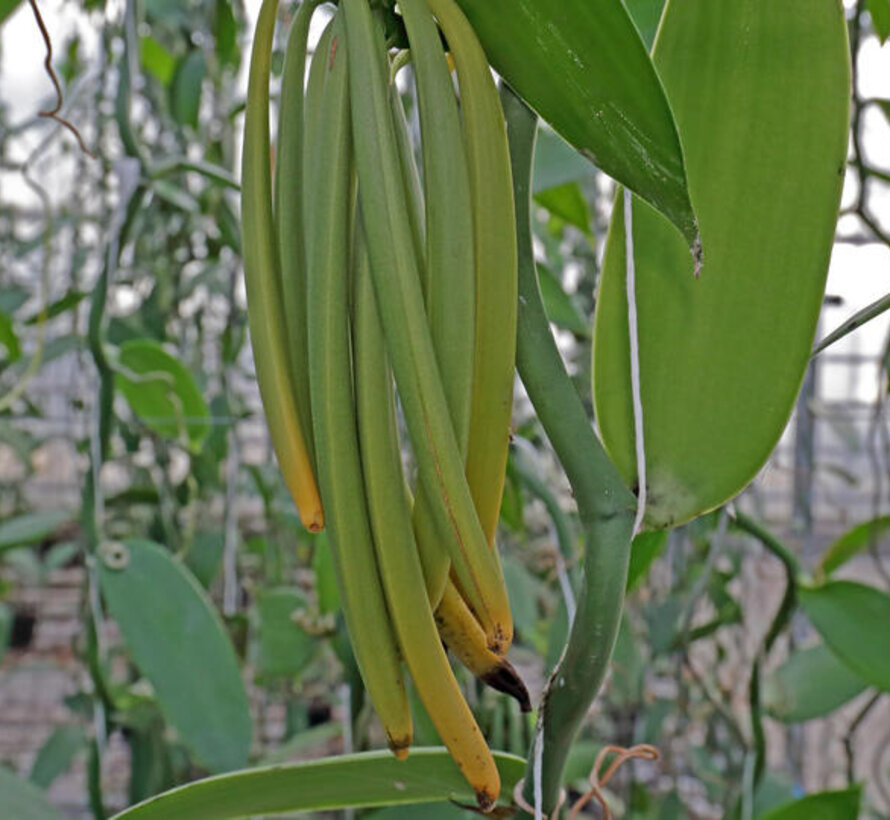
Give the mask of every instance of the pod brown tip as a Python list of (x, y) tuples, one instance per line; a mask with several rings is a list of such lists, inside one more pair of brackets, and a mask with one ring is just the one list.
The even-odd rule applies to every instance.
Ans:
[(494, 808), (496, 804), (497, 798), (491, 794), (486, 790), (482, 789), (475, 792), (477, 804), (480, 810), (485, 813), (491, 812)]
[(529, 694), (523, 680), (509, 661), (503, 658), (499, 664), (481, 678), (485, 684), (496, 690), (511, 696), (518, 701), (522, 712), (527, 713), (532, 711), (532, 706)]

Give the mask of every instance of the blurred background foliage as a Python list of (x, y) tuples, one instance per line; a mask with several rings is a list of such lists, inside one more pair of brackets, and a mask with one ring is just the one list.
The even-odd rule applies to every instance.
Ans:
[[(243, 106), (245, 59), (255, 8), (234, 0), (97, 0), (39, 5), (44, 9), (64, 98), (61, 115), (80, 131), (91, 157), (64, 126), (37, 113), (53, 106), (51, 87), (17, 89), (17, 61), (38, 67), (45, 54), (29, 4), (1, 0), (0, 21), (34, 39), (4, 56), (0, 105), (0, 698), (0, 804), (4, 818), (105, 817), (124, 806), (206, 773), (382, 745), (345, 638), (325, 539), (302, 530), (270, 452), (246, 341), (236, 177)], [(601, 744), (653, 743), (662, 760), (626, 765), (608, 787), (619, 815), (637, 820), (760, 816), (803, 792), (865, 784), (863, 816), (890, 817), (890, 715), (881, 688), (837, 660), (801, 616), (782, 609), (785, 573), (768, 541), (731, 527), (726, 512), (718, 511), (676, 532), (641, 535), (634, 544), (629, 600), (609, 682), (570, 758), (569, 782), (580, 793)], [(518, 391), (500, 543), (518, 631), (512, 659), (537, 695), (564, 644), (582, 542), (568, 488), (524, 395)], [(534, 183), (536, 249), (545, 304), (579, 392), (589, 406), (590, 319), (613, 184), (546, 130), (540, 135)], [(819, 412), (807, 389), (787, 445), (794, 453), (744, 497), (740, 506), (774, 523), (810, 569), (831, 539), (814, 524), (814, 472), (846, 470), (845, 483), (859, 483), (858, 468), (819, 464), (811, 429)], [(890, 587), (880, 552), (887, 525), (884, 402), (890, 358), (884, 346), (872, 436), (845, 427), (849, 449), (878, 464), (867, 487), (872, 514), (842, 520), (841, 530), (870, 519), (833, 548), (835, 566), (856, 555), (867, 578)], [(869, 160), (866, 129), (875, 111), (890, 117), (890, 100), (864, 96), (857, 87), (843, 242), (890, 246), (886, 191), (890, 170)], [(534, 725), (512, 703), (463, 676), (462, 682), (492, 747), (525, 755)], [(853, 52), (886, 40), (890, 29), (888, 0), (848, 3)], [(376, 818), (461, 816), (460, 808), (369, 811)], [(439, 740), (417, 701), (417, 743), (434, 746)], [(659, 3), (638, 3), (642, 34), (651, 37)]]

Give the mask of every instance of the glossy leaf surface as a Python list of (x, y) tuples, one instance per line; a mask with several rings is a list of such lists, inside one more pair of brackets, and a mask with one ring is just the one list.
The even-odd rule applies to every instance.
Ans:
[[(476, 800), (455, 763), (443, 748), (413, 748), (406, 761), (398, 761), (388, 752), (373, 752), (246, 770), (195, 782), (150, 799), (117, 815), (115, 820), (213, 820), (288, 812), (440, 802), (454, 799), (469, 803)], [(523, 774), (524, 760), (502, 753), (494, 753), (502, 781), (502, 795), (509, 795)]]
[(685, 234), (687, 247), (695, 241), (697, 232), (688, 193), (681, 145), (668, 101), (642, 39), (621, 0), (559, 0), (458, 0), (479, 38), (493, 67), (557, 132), (605, 172), (643, 197), (669, 218)]
[[(848, 117), (849, 67), (843, 7), (834, 0), (745, 0), (723, 5), (707, 0), (685, 0), (667, 5), (653, 54), (679, 124), (704, 250), (704, 270), (696, 280), (687, 247), (661, 215), (637, 199), (633, 209), (642, 393), (649, 494), (646, 523), (654, 529), (679, 524), (732, 498), (751, 480), (774, 447), (791, 411), (809, 356), (824, 289), (845, 162)], [(618, 197), (608, 240), (594, 335), (594, 391), (597, 419), (608, 451), (631, 486), (636, 476), (629, 369), (623, 205)]]

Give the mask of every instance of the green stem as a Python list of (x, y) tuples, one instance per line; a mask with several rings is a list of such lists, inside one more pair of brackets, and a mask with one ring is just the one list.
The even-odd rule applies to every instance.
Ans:
[(755, 537), (770, 552), (783, 563), (790, 578), (793, 578), (795, 582), (802, 574), (803, 570), (797, 557), (790, 548), (758, 522), (743, 513), (737, 512), (732, 520), (733, 527)]
[[(623, 604), (636, 502), (597, 438), (555, 344), (542, 303), (533, 257), (529, 206), (530, 181), (537, 117), (508, 87), (502, 85), (502, 100), (508, 126), (516, 203), (519, 262), (519, 312), (517, 342), (517, 366), (524, 385), (572, 487), (586, 539), (584, 578), (576, 615), (562, 658), (546, 686), (539, 714), (539, 725), (544, 737), (541, 771), (541, 810), (549, 815), (558, 802), (567, 756), (579, 728), (604, 679), (618, 631)], [(526, 772), (524, 795), (528, 803), (534, 802), (534, 758), (531, 754)]]
[(735, 527), (753, 536), (784, 565), (786, 576), (786, 587), (782, 600), (757, 653), (752, 669), (748, 690), (754, 763), (753, 781), (755, 790), (766, 770), (766, 736), (764, 731), (761, 698), (761, 667), (778, 637), (788, 624), (797, 604), (798, 579), (801, 575), (802, 569), (798, 559), (789, 548), (758, 522), (741, 513), (737, 513), (733, 521)]

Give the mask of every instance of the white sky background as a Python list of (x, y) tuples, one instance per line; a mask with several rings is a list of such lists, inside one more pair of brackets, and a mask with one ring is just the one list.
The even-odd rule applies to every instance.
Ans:
[[(27, 2), (3, 25), (0, 58), (0, 98), (8, 105), (13, 123), (31, 118), (53, 95), (43, 68), (44, 46)], [(838, 243), (834, 250), (826, 293), (842, 297), (843, 304), (824, 308), (819, 335), (824, 335), (862, 307), (890, 292), (890, 249), (880, 244), (851, 245)], [(59, 0), (45, 1), (39, 5), (58, 49), (76, 28), (81, 32), (83, 59), (89, 61), (98, 46), (96, 30), (74, 4)], [(890, 99), (890, 42), (882, 49), (872, 37), (863, 47), (860, 59), (860, 83), (862, 96)], [(878, 391), (877, 367), (870, 369), (853, 382), (842, 368), (824, 367), (821, 385), (822, 399), (855, 399), (866, 402), (874, 401)], [(831, 348), (831, 354), (877, 355), (885, 343), (890, 325), (890, 315), (871, 322)], [(890, 172), (890, 124), (874, 106), (866, 111), (865, 151), (870, 164)], [(884, 228), (890, 231), (890, 186), (874, 182), (871, 201), (874, 212)], [(20, 201), (33, 196), (16, 173), (0, 173), (0, 199)], [(841, 233), (863, 232), (852, 216), (841, 220)], [(27, 151), (46, 133), (44, 129), (34, 129), (27, 141), (18, 140)], [(848, 177), (843, 202), (848, 205), (855, 195), (855, 183)], [(259, 0), (246, 0), (247, 11), (253, 21), (259, 7)], [(107, 13), (113, 13), (122, 0), (110, 0)], [(848, 8), (853, 0), (844, 0)]]

